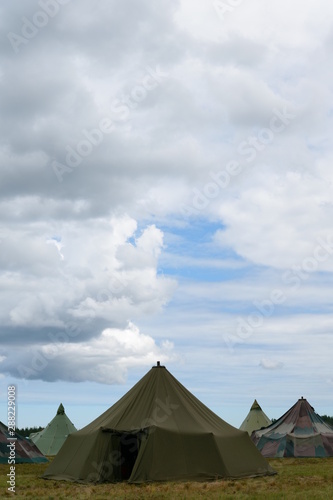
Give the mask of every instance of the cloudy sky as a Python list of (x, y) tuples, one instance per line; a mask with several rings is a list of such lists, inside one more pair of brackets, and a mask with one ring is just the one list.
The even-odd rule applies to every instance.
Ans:
[(270, 417), (278, 418), (303, 395), (320, 414), (333, 414), (333, 312), (332, 97), (333, 4), (327, 0), (243, 0), (123, 0), (13, 0), (0, 3), (1, 48), (0, 83), (0, 304), (0, 357), (1, 421), (6, 421), (7, 384), (18, 385), (18, 426), (47, 425), (61, 401), (74, 424), (81, 428), (114, 403), (159, 360), (192, 392), (229, 423), (239, 427), (255, 397)]

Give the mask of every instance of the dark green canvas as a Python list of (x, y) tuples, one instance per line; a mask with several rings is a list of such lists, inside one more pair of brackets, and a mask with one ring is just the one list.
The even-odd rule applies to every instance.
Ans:
[(211, 411), (174, 378), (164, 366), (155, 366), (143, 378), (114, 405), (91, 423), (79, 431), (69, 436), (43, 477), (47, 479), (61, 479), (86, 482), (125, 481), (136, 483), (151, 481), (209, 480), (226, 477), (234, 478), (273, 474), (273, 470), (251, 441), (247, 433), (232, 427)]

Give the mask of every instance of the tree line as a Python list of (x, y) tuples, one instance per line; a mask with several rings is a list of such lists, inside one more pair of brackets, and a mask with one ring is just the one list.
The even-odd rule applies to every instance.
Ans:
[(16, 432), (22, 436), (25, 437), (30, 437), (28, 436), (32, 433), (39, 432), (45, 428), (43, 427), (26, 427), (24, 428), (16, 428)]
[(325, 422), (332, 426), (333, 428), (333, 416), (330, 416), (324, 415), (320, 417), (325, 421), (323, 422)]

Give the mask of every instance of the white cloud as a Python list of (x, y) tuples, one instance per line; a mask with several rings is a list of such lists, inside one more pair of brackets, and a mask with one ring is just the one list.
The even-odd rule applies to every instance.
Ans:
[[(248, 178), (248, 184), (239, 194), (238, 198), (230, 198), (220, 202), (219, 210), (221, 218), (226, 226), (225, 230), (217, 232), (216, 241), (223, 245), (231, 246), (243, 257), (257, 264), (282, 268), (286, 268), (296, 265), (300, 265), (308, 258), (313, 258), (320, 238), (326, 240), (332, 237), (331, 224), (332, 208), (330, 199), (331, 193), (331, 187), (326, 178), (319, 177), (317, 173), (293, 172), (273, 172), (267, 171), (264, 175), (264, 168), (253, 170)], [(326, 258), (322, 257), (318, 262), (317, 270), (333, 270), (333, 261), (330, 253), (326, 251)]]
[[(1, 275), (6, 287), (0, 294), (2, 304), (1, 315), (1, 333), (3, 340), (18, 337), (21, 345), (32, 345), (36, 342), (43, 344), (51, 331), (55, 335), (66, 335), (69, 324), (75, 324), (83, 339), (90, 338), (92, 343), (98, 338), (102, 329), (108, 333), (107, 326), (120, 326), (111, 336), (104, 332), (102, 339), (119, 337), (119, 346), (124, 338), (134, 342), (148, 339), (136, 331), (126, 329), (128, 320), (141, 318), (148, 314), (156, 314), (168, 301), (175, 287), (175, 281), (157, 274), (158, 257), (163, 243), (163, 233), (153, 225), (147, 226), (134, 242), (128, 241), (136, 236), (137, 222), (128, 216), (88, 221), (83, 225), (74, 221), (68, 222), (61, 227), (57, 224), (48, 225), (39, 224), (25, 228), (18, 226), (8, 230), (2, 243), (3, 267), (9, 269)], [(6, 366), (12, 369), (16, 363), (17, 352), (4, 348), (7, 359)], [(77, 338), (73, 344), (66, 346), (66, 352), (78, 349)], [(70, 358), (63, 356), (56, 362), (66, 364)], [(138, 350), (136, 356), (147, 360), (142, 351)], [(43, 376), (48, 377), (48, 367)], [(34, 329), (32, 337), (30, 330)]]
[(165, 362), (172, 360), (173, 356), (173, 343), (166, 341), (158, 346), (152, 337), (141, 333), (133, 323), (129, 323), (127, 327), (123, 329), (107, 328), (99, 335), (87, 342), (81, 342), (71, 343), (68, 336), (66, 342), (58, 342), (54, 336), (54, 342), (44, 343), (40, 345), (31, 345), (28, 350), (19, 350), (16, 366), (3, 356), (0, 360), (3, 364), (5, 369), (10, 372), (12, 376), (21, 376), (28, 379), (40, 379), (48, 381), (62, 380), (73, 382), (91, 381), (106, 384), (124, 383), (128, 370), (134, 367), (144, 366), (151, 364), (156, 364), (156, 359)]
[(271, 370), (275, 370), (279, 369), (283, 367), (283, 363), (279, 361), (276, 361), (272, 359), (266, 358), (261, 359), (261, 360), (259, 364), (265, 369)]

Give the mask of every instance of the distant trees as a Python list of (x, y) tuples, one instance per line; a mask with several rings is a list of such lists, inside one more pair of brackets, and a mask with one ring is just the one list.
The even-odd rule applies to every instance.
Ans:
[(321, 417), (324, 421), (325, 422), (329, 424), (329, 425), (333, 427), (333, 416), (322, 415)]
[(22, 436), (27, 437), (32, 433), (38, 432), (44, 429), (44, 427), (26, 427), (21, 429), (17, 428), (16, 427), (16, 432)]

